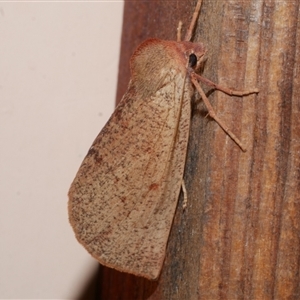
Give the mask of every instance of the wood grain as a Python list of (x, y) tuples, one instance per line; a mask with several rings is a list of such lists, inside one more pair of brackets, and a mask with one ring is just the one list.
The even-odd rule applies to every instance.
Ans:
[[(157, 283), (102, 267), (98, 299), (299, 299), (300, 223), (299, 178), (300, 125), (299, 84), (299, 1), (274, 1), (261, 0), (243, 1), (238, 0), (224, 1), (204, 1), (194, 41), (200, 41), (207, 45), (208, 57), (203, 76), (230, 88), (243, 89), (256, 86), (260, 89), (259, 97), (234, 98), (206, 89), (216, 112), (247, 146), (247, 152), (243, 153), (218, 126), (207, 117), (201, 102), (193, 103), (192, 119), (185, 179), (188, 196), (187, 210), (182, 211), (182, 197), (179, 202), (168, 245), (167, 255), (160, 279)], [(128, 83), (128, 62), (134, 48), (145, 39), (151, 37), (174, 40), (179, 18), (187, 25), (196, 1), (177, 1), (125, 2), (125, 7), (118, 95), (123, 95)]]

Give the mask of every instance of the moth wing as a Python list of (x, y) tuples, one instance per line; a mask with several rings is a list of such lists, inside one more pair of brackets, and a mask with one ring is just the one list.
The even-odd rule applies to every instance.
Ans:
[(190, 117), (190, 88), (185, 82), (185, 76), (180, 73), (173, 72), (168, 75), (168, 79), (153, 96), (148, 99), (141, 99), (135, 93), (133, 88), (129, 88), (122, 101), (94, 142), (83, 162), (71, 186), (69, 193), (69, 218), (79, 242), (102, 264), (115, 269), (151, 279), (158, 278), (164, 260), (167, 242), (175, 211), (183, 177), (189, 131)]

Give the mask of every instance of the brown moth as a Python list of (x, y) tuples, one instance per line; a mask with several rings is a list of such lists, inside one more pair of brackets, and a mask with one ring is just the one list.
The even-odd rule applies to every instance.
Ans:
[(111, 117), (90, 148), (69, 190), (69, 218), (77, 239), (86, 248), (89, 253), (103, 265), (150, 279), (157, 279), (161, 271), (165, 256), (167, 243), (181, 188), (185, 191), (183, 180), (183, 175), (186, 157), (191, 115), (191, 106), (190, 102), (196, 88), (206, 105), (210, 116), (215, 119), (228, 135), (244, 150), (242, 144), (215, 114), (204, 93), (198, 83), (199, 80), (230, 95), (246, 95), (257, 91), (236, 92), (223, 88), (196, 74), (206, 51), (203, 44), (189, 42), (201, 7), (201, 0), (198, 1), (192, 20), (184, 41), (180, 41), (180, 29), (178, 33), (178, 41), (169, 41), (154, 39), (145, 40), (136, 50), (130, 59), (131, 79), (127, 91)]

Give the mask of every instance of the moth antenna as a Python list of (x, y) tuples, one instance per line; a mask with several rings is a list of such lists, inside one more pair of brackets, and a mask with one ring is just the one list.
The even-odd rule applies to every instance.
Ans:
[(182, 21), (179, 21), (179, 23), (177, 29), (177, 42), (181, 42), (182, 41), (181, 37), (182, 38), (181, 36), (182, 30), (182, 23), (183, 25)]
[(244, 152), (246, 152), (246, 148), (233, 132), (229, 129), (223, 121), (218, 117), (210, 103), (204, 92), (200, 86), (197, 80), (197, 77), (195, 73), (191, 73), (191, 80), (199, 93), (208, 111), (209, 116), (215, 120), (219, 125), (241, 149)]
[(189, 27), (187, 31), (185, 36), (184, 41), (190, 41), (195, 28), (196, 23), (200, 12), (202, 1), (203, 0), (198, 0), (197, 4), (195, 8), (191, 22)]

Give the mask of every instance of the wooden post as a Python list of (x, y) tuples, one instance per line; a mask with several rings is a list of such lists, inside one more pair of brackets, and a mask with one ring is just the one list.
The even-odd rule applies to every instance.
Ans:
[[(252, 95), (242, 98), (229, 96), (206, 88), (207, 93), (218, 115), (247, 146), (247, 152), (243, 153), (215, 122), (206, 117), (206, 110), (202, 103), (194, 99), (189, 146), (185, 175), (188, 198), (187, 208), (183, 210), (181, 196), (169, 240), (166, 259), (160, 279), (154, 282), (110, 269), (101, 266), (98, 288), (98, 299), (261, 299), (300, 299), (299, 265), (300, 259), (300, 104), (299, 24), (298, 19), (300, 1), (283, 0), (213, 1), (203, 0), (198, 26), (193, 41), (201, 41), (207, 45), (208, 51), (203, 76), (225, 86), (237, 89), (260, 88), (259, 96)], [(125, 6), (119, 79), (118, 101), (125, 92), (129, 78), (129, 58), (138, 44), (150, 37), (176, 40), (177, 21), (181, 20), (188, 25), (196, 2), (189, 0), (162, 1), (125, 1)]]

